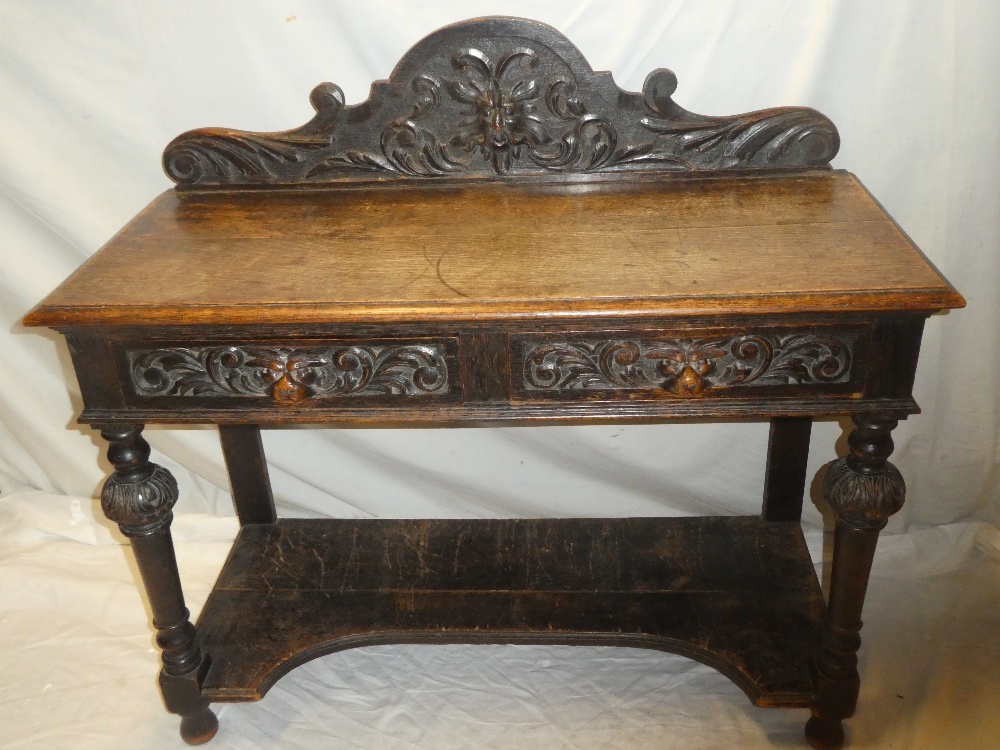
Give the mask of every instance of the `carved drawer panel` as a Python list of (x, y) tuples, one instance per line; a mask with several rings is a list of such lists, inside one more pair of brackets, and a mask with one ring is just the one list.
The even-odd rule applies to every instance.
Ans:
[(613, 398), (685, 398), (740, 395), (744, 390), (759, 393), (762, 388), (797, 395), (818, 388), (824, 391), (860, 392), (869, 331), (866, 326), (734, 331), (705, 330), (684, 332), (680, 335), (659, 331), (623, 332), (619, 334), (526, 334), (512, 337), (514, 391), (520, 399), (585, 398), (590, 394)]
[(164, 398), (202, 403), (212, 400), (257, 400), (263, 403), (308, 405), (311, 401), (374, 399), (432, 400), (459, 394), (456, 339), (430, 340), (326, 341), (236, 342), (145, 346), (127, 345), (122, 350), (126, 387), (141, 401)]

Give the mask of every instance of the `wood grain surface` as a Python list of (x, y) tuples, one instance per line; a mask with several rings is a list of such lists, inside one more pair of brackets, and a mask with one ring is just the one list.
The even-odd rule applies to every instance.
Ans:
[(850, 173), (826, 171), (791, 177), (686, 179), (546, 185), (506, 184), (395, 188), (254, 190), (163, 194), (25, 318), (28, 325), (201, 323), (228, 324), (456, 319), (461, 320), (567, 315), (679, 315), (862, 310), (931, 310), (961, 306), (965, 303)]
[(371, 643), (436, 642), (565, 643), (644, 646), (680, 653), (715, 667), (735, 681), (757, 705), (811, 705), (814, 684), (808, 667), (822, 608), (822, 596), (799, 525), (746, 517), (714, 518), (439, 520), (279, 520), (277, 524), (244, 526), (197, 625), (202, 641), (214, 660), (202, 690), (212, 701), (257, 700), (286, 671), (323, 653)]

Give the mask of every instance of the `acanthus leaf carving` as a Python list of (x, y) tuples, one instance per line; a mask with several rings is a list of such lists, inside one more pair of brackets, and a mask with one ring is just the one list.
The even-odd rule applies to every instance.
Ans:
[(905, 502), (906, 486), (901, 473), (888, 459), (894, 449), (891, 432), (898, 422), (888, 415), (875, 413), (853, 415), (855, 427), (848, 437), (849, 455), (830, 463), (823, 482), (823, 493), (840, 521), (858, 530), (879, 530), (885, 526), (889, 517), (899, 511)]
[(742, 386), (770, 386), (796, 384), (828, 384), (843, 383), (849, 380), (855, 334), (844, 331), (821, 334), (746, 334), (724, 337), (626, 339), (526, 342), (524, 349), (524, 384), (528, 391), (627, 390), (661, 389), (681, 397), (699, 396), (708, 389)]
[(416, 396), (448, 393), (449, 386), (448, 371), (441, 344), (375, 345), (361, 344), (306, 347), (235, 345), (132, 350), (127, 353), (131, 380), (137, 394), (143, 396), (207, 396), (272, 398), (275, 402), (291, 404), (310, 398), (346, 396)]
[(163, 166), (168, 177), (183, 185), (213, 184), (268, 183), (281, 182), (292, 165), (307, 162), (311, 156), (328, 148), (333, 140), (333, 130), (344, 104), (344, 92), (335, 84), (325, 83), (314, 88), (310, 98), (317, 115), (303, 127), (291, 131), (271, 133), (255, 133), (219, 128), (209, 128), (191, 131), (175, 138), (164, 150)]
[(799, 383), (820, 382), (831, 382), (843, 375), (850, 362), (851, 356), (849, 344), (836, 338), (815, 336), (810, 334), (795, 334), (784, 340), (780, 349), (776, 354), (764, 378), (777, 381), (786, 380)]
[(729, 117), (705, 117), (684, 110), (671, 99), (677, 80), (666, 68), (651, 72), (640, 95), (619, 90), (608, 74), (594, 73), (576, 48), (555, 29), (533, 22), (516, 19), (482, 19), (448, 27), (426, 38), (403, 57), (389, 81), (375, 83), (368, 101), (347, 107), (339, 87), (322, 83), (311, 96), (317, 115), (303, 127), (282, 133), (257, 133), (220, 129), (193, 130), (176, 138), (166, 149), (163, 164), (170, 178), (187, 187), (226, 185), (291, 184), (414, 178), (531, 176), (555, 173), (648, 172), (710, 172), (730, 169), (781, 170), (826, 166), (839, 148), (839, 137), (832, 121), (808, 108), (778, 108)]
[(639, 121), (642, 126), (661, 137), (656, 143), (692, 169), (704, 170), (733, 168), (822, 166), (831, 160), (839, 148), (839, 134), (831, 121), (819, 112), (808, 108), (777, 108), (726, 117), (706, 117), (686, 111), (671, 100), (678, 81), (671, 70), (661, 69), (650, 74), (644, 84), (643, 95), (648, 114)]
[(148, 474), (138, 479), (132, 479), (117, 473), (110, 475), (102, 487), (101, 496), (102, 509), (106, 517), (120, 525), (124, 531), (137, 535), (148, 527), (156, 528), (169, 521), (168, 515), (179, 496), (176, 480), (168, 470), (156, 464), (148, 464)]
[(824, 495), (836, 512), (856, 528), (882, 528), (889, 517), (901, 509), (905, 501), (906, 487), (904, 479), (898, 469), (888, 461), (882, 471), (870, 474), (862, 474), (852, 469), (845, 457), (832, 462), (825, 474), (822, 487)]

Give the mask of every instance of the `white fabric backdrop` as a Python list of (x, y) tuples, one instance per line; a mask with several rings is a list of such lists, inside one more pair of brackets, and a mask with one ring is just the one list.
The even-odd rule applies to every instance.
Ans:
[[(619, 85), (637, 91), (649, 70), (668, 66), (678, 74), (677, 102), (698, 113), (727, 114), (786, 104), (814, 106), (837, 122), (844, 143), (833, 165), (853, 170), (968, 300), (968, 308), (928, 321), (915, 397), (925, 411), (897, 428), (895, 461), (908, 481), (908, 503), (890, 525), (881, 553), (895, 559), (894, 576), (930, 575), (976, 560), (975, 546), (995, 552), (1000, 513), (1000, 237), (999, 46), (1000, 5), (984, 0), (869, 3), (863, 0), (589, 1), (526, 2), (507, 0), (501, 11), (552, 23), (578, 45), (596, 70), (612, 70)], [(337, 82), (351, 103), (365, 99), (371, 80), (386, 77), (402, 53), (421, 37), (447, 23), (496, 12), (500, 6), (479, 0), (328, 2), (297, 0), (130, 2), (0, 0), (0, 404), (0, 489), (4, 498), (30, 497), (37, 529), (68, 526), (95, 538), (107, 533), (86, 501), (69, 507), (55, 496), (92, 497), (108, 468), (99, 439), (73, 421), (81, 403), (65, 349), (57, 334), (21, 328), (18, 319), (169, 183), (158, 166), (163, 145), (185, 129), (210, 125), (276, 131), (300, 125), (312, 115), (307, 93), (321, 80)], [(732, 424), (427, 431), (289, 431), (265, 434), (276, 494), (283, 514), (351, 516), (513, 516), (753, 513), (759, 509), (767, 430), (765, 424)], [(174, 470), (182, 489), (181, 512), (233, 513), (215, 431), (147, 429), (157, 460)], [(811, 475), (832, 457), (843, 427), (832, 421), (815, 427), (810, 460)], [(823, 517), (810, 502), (804, 520), (817, 551)]]
[[(994, 322), (1000, 315), (998, 98), (993, 94), (1000, 57), (995, 39), (1000, 10), (994, 3), (770, 2), (511, 2), (503, 9), (553, 24), (578, 44), (595, 68), (613, 70), (620, 85), (636, 91), (651, 68), (670, 65), (680, 78), (677, 100), (693, 111), (724, 114), (789, 103), (814, 106), (838, 123), (844, 144), (835, 164), (855, 172), (970, 301), (968, 309), (929, 321), (915, 394), (926, 412), (898, 428), (896, 459), (910, 485), (909, 502), (891, 530), (979, 518), (995, 520), (999, 501), (1000, 352)], [(12, 335), (4, 334), (2, 363), (3, 472), (7, 483), (89, 496), (102, 477), (98, 444), (85, 428), (66, 429), (78, 407), (74, 380), (59, 338), (26, 333), (15, 321), (170, 182), (158, 168), (162, 147), (175, 135), (194, 126), (220, 125), (262, 130), (296, 127), (311, 116), (307, 93), (321, 79), (339, 82), (350, 101), (363, 100), (372, 79), (385, 77), (410, 44), (441, 25), (494, 10), (489, 2), (337, 2), (103, 3), (77, 1), (3, 4), (0, 131), (3, 240), (2, 307)], [(276, 490), (285, 508), (338, 515), (529, 515), (750, 512), (759, 501), (766, 428), (761, 424), (700, 427), (663, 426), (442, 431), (286, 433), (267, 435)], [(150, 441), (179, 466), (185, 507), (230, 512), (215, 432), (150, 430)], [(822, 424), (813, 438), (813, 469), (830, 458), (841, 428)]]

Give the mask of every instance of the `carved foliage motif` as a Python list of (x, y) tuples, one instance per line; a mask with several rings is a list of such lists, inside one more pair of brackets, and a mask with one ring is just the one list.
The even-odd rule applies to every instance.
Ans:
[(650, 74), (644, 85), (644, 101), (648, 114), (639, 121), (643, 127), (659, 136), (655, 142), (647, 146), (641, 146), (633, 158), (638, 159), (672, 156), (688, 171), (737, 168), (801, 167), (826, 165), (839, 150), (839, 134), (831, 121), (817, 111), (808, 108), (782, 107), (727, 117), (705, 117), (688, 112), (675, 103), (671, 97), (677, 86), (677, 79), (670, 70), (660, 69)]
[(108, 441), (108, 458), (115, 470), (104, 483), (101, 493), (101, 504), (106, 517), (117, 523), (124, 534), (131, 537), (142, 536), (170, 526), (171, 510), (178, 499), (178, 489), (175, 479), (167, 469), (149, 461), (150, 446), (142, 437), (142, 425), (100, 425), (102, 437)]
[(830, 384), (847, 382), (850, 377), (853, 335), (845, 331), (834, 334), (751, 334), (715, 338), (665, 339), (645, 341), (624, 339), (616, 340), (529, 343), (524, 350), (524, 383), (528, 391), (554, 391), (664, 389), (679, 397), (696, 397), (709, 388), (741, 386), (768, 386), (794, 384)]
[(362, 345), (305, 347), (235, 346), (180, 347), (128, 352), (129, 370), (136, 393), (143, 396), (208, 396), (272, 398), (279, 403), (295, 403), (307, 398), (386, 395), (417, 396), (447, 393), (449, 387), (447, 366), (443, 354), (443, 346), (436, 344), (409, 344), (405, 345)]
[(331, 155), (305, 173), (307, 179), (334, 175), (355, 169), (422, 177), (431, 177), (490, 169), (497, 175), (507, 175), (525, 153), (531, 167), (560, 171), (586, 171), (608, 164), (617, 138), (612, 124), (587, 112), (585, 105), (574, 94), (577, 85), (571, 74), (544, 76), (540, 70), (540, 55), (531, 49), (518, 47), (503, 52), (496, 61), (477, 48), (459, 49), (450, 59), (451, 75), (439, 77), (421, 73), (410, 85), (415, 98), (409, 115), (391, 120), (382, 130), (379, 139), (380, 153), (351, 150)]
[(862, 474), (851, 468), (846, 458), (841, 458), (831, 464), (824, 478), (823, 493), (838, 515), (857, 528), (882, 528), (886, 523), (887, 519), (901, 509), (905, 500), (905, 482), (899, 470), (892, 464), (887, 462), (881, 471), (870, 474)]
[(348, 108), (340, 88), (328, 82), (317, 87), (310, 96), (317, 115), (302, 128), (280, 133), (253, 133), (221, 129), (193, 130), (176, 138), (164, 152), (164, 167), (170, 177), (185, 186), (293, 183), (457, 175), (490, 176), (645, 170), (694, 172), (730, 169), (800, 169), (828, 164), (840, 145), (835, 125), (814, 109), (780, 108), (727, 117), (706, 117), (686, 111), (671, 100), (677, 83), (671, 71), (659, 68), (648, 76), (641, 95), (619, 90), (608, 74), (594, 73), (571, 42), (549, 26), (515, 19), (485, 19), (447, 27), (427, 38), (405, 56), (389, 81), (374, 84), (370, 100)]
[(894, 448), (891, 433), (897, 421), (881, 414), (862, 414), (853, 416), (855, 428), (848, 437), (849, 455), (834, 462), (829, 467), (823, 482), (824, 495), (841, 520), (858, 529), (881, 529), (886, 523), (888, 518), (902, 508), (905, 500), (905, 482), (897, 468), (887, 460)]
[(285, 176), (294, 173), (295, 166), (309, 159), (311, 152), (324, 153), (332, 143), (332, 129), (344, 105), (344, 96), (341, 88), (325, 82), (314, 89), (309, 98), (317, 115), (303, 127), (290, 131), (275, 133), (256, 133), (217, 128), (208, 128), (190, 131), (173, 140), (164, 151), (163, 166), (168, 177), (183, 185), (281, 182)]
[(146, 475), (138, 479), (127, 477), (118, 472), (109, 477), (102, 488), (101, 497), (102, 509), (107, 518), (119, 524), (123, 531), (141, 532), (144, 526), (150, 524), (157, 526), (164, 524), (171, 509), (178, 499), (178, 489), (175, 478), (167, 469), (155, 464), (148, 464), (149, 470)]

